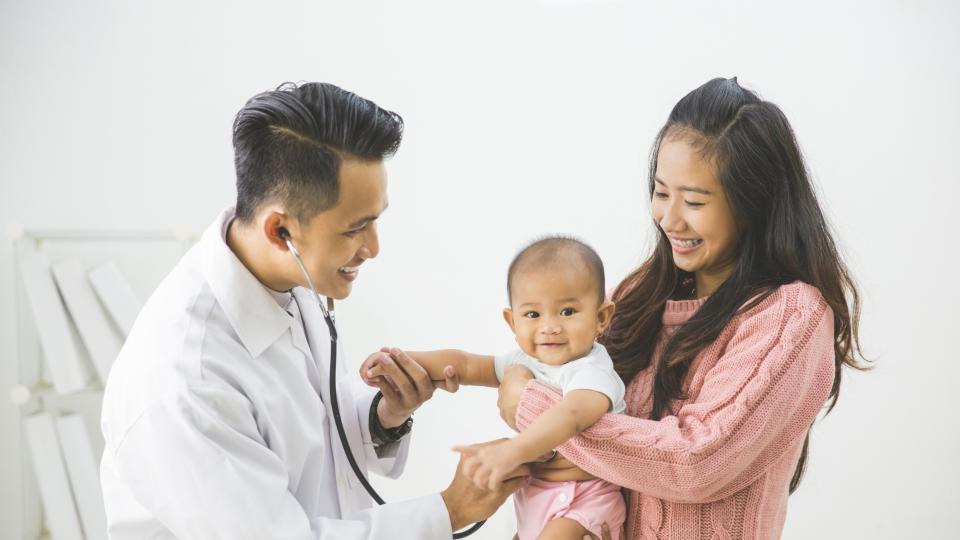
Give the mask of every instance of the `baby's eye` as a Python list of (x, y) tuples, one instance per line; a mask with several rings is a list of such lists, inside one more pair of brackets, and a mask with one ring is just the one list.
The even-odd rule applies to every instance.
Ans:
[(534, 319), (539, 318), (540, 314), (538, 312), (534, 311), (529, 311), (524, 313), (524, 317)]
[(575, 312), (576, 311), (572, 308), (565, 308), (560, 311), (560, 315), (563, 316), (572, 316)]

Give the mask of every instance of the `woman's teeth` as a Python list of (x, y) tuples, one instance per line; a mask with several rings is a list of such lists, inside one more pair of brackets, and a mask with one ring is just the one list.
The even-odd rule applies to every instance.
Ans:
[(357, 267), (350, 267), (344, 266), (346, 267), (340, 267), (337, 271), (344, 273), (350, 273), (354, 272), (359, 268)]
[(702, 239), (686, 240), (675, 239), (671, 239), (670, 242), (679, 247), (686, 248), (691, 248), (696, 246), (702, 243), (703, 241)]

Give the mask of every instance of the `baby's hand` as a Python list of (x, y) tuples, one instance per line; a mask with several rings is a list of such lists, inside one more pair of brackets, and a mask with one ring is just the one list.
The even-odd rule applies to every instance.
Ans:
[(512, 477), (519, 466), (523, 463), (521, 454), (519, 450), (511, 439), (502, 439), (492, 442), (466, 446), (457, 446), (452, 449), (461, 453), (463, 460), (463, 473), (475, 483), (479, 488), (493, 490), (504, 481)]

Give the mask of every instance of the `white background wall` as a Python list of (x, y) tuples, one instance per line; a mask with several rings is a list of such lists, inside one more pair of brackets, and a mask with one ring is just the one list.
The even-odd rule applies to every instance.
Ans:
[[(511, 345), (511, 336), (501, 321), (506, 264), (523, 242), (547, 231), (577, 234), (599, 249), (613, 284), (639, 262), (651, 230), (643, 169), (653, 136), (678, 98), (712, 76), (733, 76), (781, 106), (793, 123), (842, 247), (864, 291), (863, 344), (878, 366), (869, 374), (846, 372), (839, 406), (815, 428), (808, 476), (789, 506), (785, 538), (948, 538), (960, 527), (960, 430), (955, 389), (960, 373), (956, 344), (958, 176), (955, 157), (960, 117), (960, 9), (955, 2), (712, 3), (599, 1), (367, 2), (94, 2), (4, 0), (0, 13), (0, 225), (34, 228), (202, 229), (233, 196), (230, 121), (247, 97), (287, 80), (333, 81), (402, 114), (408, 124), (403, 147), (389, 166), (391, 207), (381, 223), (383, 249), (379, 259), (368, 264), (338, 319), (354, 364), (383, 343), (412, 348), (455, 346), (493, 353)], [(469, 389), (455, 396), (441, 396), (418, 412), (413, 455), (403, 480), (381, 484), (390, 499), (443, 489), (456, 463), (449, 446), (504, 435), (490, 390)], [(0, 538), (18, 538), (20, 529), (18, 412), (3, 398), (0, 409)], [(14, 283), (10, 243), (0, 243), (0, 394), (16, 381)], [(507, 507), (479, 538), (507, 538), (512, 512)]]

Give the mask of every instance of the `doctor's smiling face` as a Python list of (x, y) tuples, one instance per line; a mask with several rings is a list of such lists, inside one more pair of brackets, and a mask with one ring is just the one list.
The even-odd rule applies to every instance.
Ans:
[(237, 200), (234, 222), (227, 231), (227, 244), (244, 265), (264, 286), (277, 291), (309, 285), (287, 243), (291, 241), (318, 293), (334, 299), (346, 299), (363, 263), (380, 252), (376, 221), (387, 205), (385, 160), (395, 154), (402, 140), (403, 118), (355, 94), (328, 83), (284, 84), (276, 89), (253, 96), (238, 113), (234, 122), (234, 158), (237, 177)]
[[(288, 218), (283, 226), (287, 228), (319, 294), (337, 299), (344, 299), (350, 294), (353, 282), (359, 275), (360, 266), (367, 260), (376, 257), (379, 252), (379, 240), (377, 228), (377, 220), (387, 206), (386, 173), (383, 161), (347, 159), (342, 162), (339, 174), (339, 198), (334, 206), (313, 216), (304, 223)], [(288, 275), (296, 284), (304, 287), (308, 286), (292, 256), (288, 255)]]

